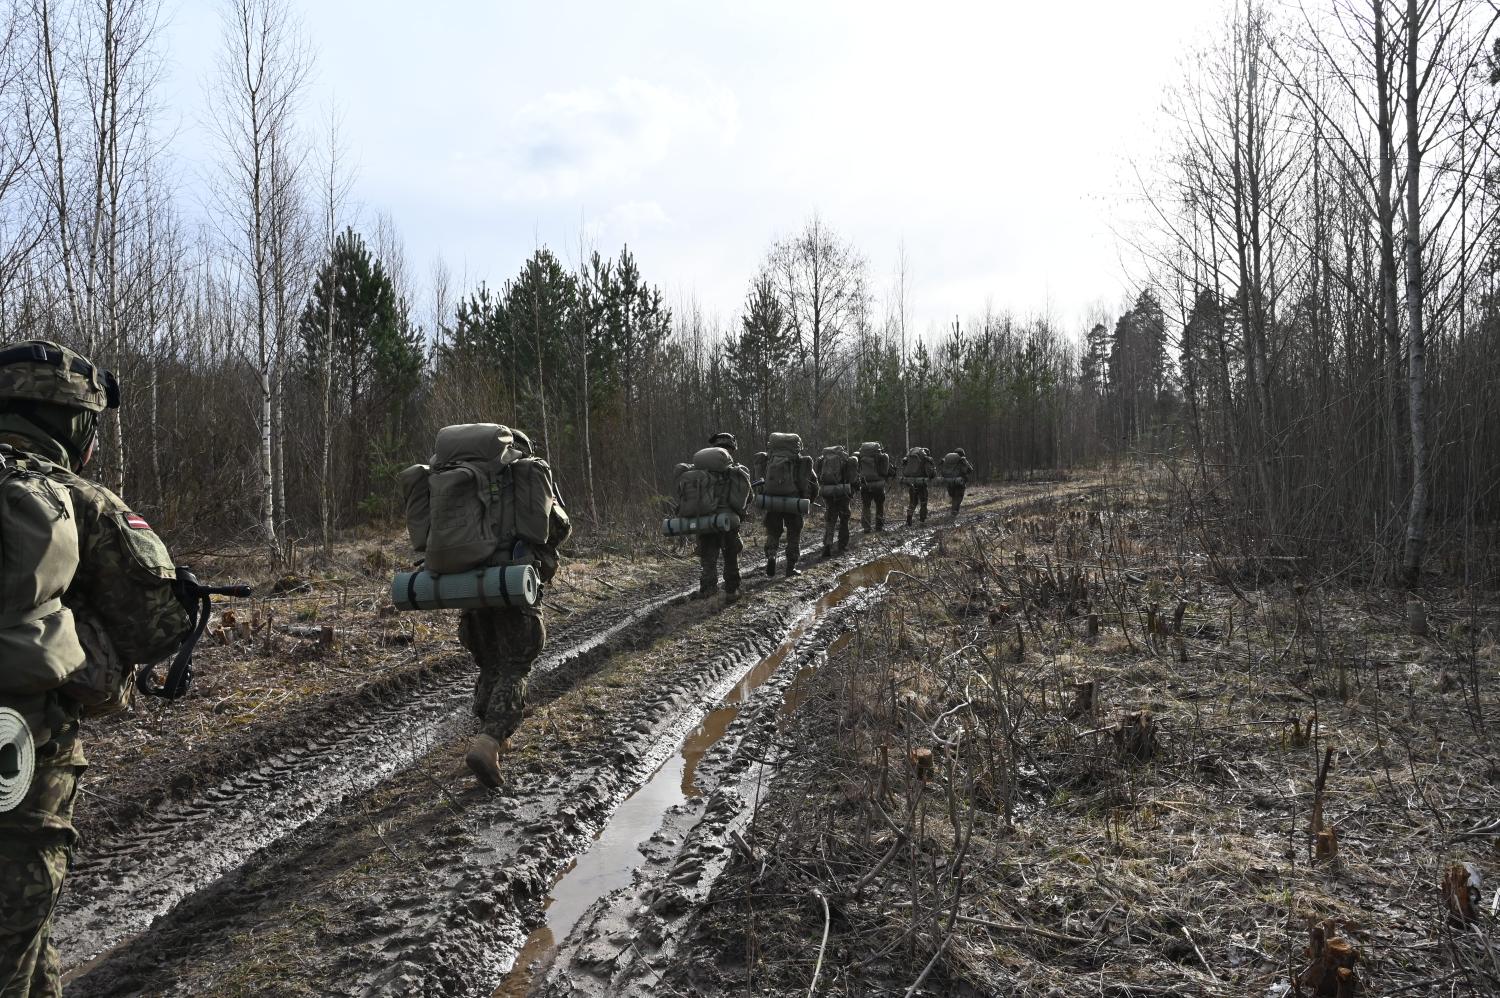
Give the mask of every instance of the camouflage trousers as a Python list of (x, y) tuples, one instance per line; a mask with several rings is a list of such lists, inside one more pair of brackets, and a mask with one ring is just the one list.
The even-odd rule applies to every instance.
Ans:
[(786, 536), (786, 556), (788, 566), (794, 566), (800, 558), (800, 542), (804, 521), (804, 515), (792, 513), (767, 512), (765, 516), (765, 526), (766, 538), (765, 549), (768, 563), (776, 558), (781, 545), (781, 537), (784, 529)]
[(741, 581), (737, 557), (744, 547), (738, 528), (727, 533), (698, 534), (697, 547), (700, 564), (700, 590), (706, 592), (716, 591), (718, 583), (718, 562), (722, 551), (724, 567), (723, 576), (726, 592), (737, 592)]
[(851, 497), (847, 496), (825, 497), (825, 512), (823, 542), (824, 551), (828, 551), (832, 546), (834, 536), (837, 531), (839, 552), (846, 550), (849, 542), (849, 528), (851, 513)]
[(925, 523), (928, 515), (928, 507), (929, 487), (925, 482), (920, 484), (908, 484), (908, 505), (906, 515), (906, 524), (911, 525), (914, 512), (919, 513), (920, 521)]
[(960, 508), (966, 492), (966, 483), (957, 483), (948, 485), (947, 490), (950, 501), (952, 514), (956, 515)]
[(871, 528), (871, 507), (873, 502), (875, 509), (875, 529), (883, 531), (884, 525), (885, 503), (885, 493), (883, 489), (879, 491), (867, 490), (861, 490), (862, 504), (862, 511), (861, 524), (864, 532), (869, 532)]
[(61, 998), (59, 957), (50, 940), (50, 921), (69, 865), (76, 835), (70, 824), (81, 766), (56, 765), (38, 767), (28, 796), (17, 809), (0, 816), (0, 998)]
[(527, 681), (531, 667), (545, 645), (545, 626), (538, 613), (502, 608), (464, 610), (460, 620), (459, 635), (461, 643), (473, 656), (478, 667), (473, 713), (479, 718), (481, 732), (503, 742), (519, 727), (523, 716)]

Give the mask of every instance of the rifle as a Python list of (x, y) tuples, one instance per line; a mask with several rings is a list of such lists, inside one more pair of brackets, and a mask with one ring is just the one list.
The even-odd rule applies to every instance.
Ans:
[(136, 677), (137, 688), (147, 694), (169, 700), (180, 698), (190, 688), (192, 677), (192, 654), (209, 621), (213, 595), (237, 598), (247, 598), (252, 595), (252, 587), (245, 585), (210, 586), (201, 583), (190, 569), (178, 566), (173, 587), (178, 598), (188, 611), (191, 627), (189, 635), (180, 647), (168, 671), (165, 683), (159, 684), (153, 679), (154, 667), (146, 666), (139, 670)]

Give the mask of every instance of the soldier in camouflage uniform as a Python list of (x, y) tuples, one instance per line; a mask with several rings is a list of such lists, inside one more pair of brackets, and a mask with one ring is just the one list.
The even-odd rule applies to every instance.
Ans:
[[(722, 552), (723, 574), (726, 604), (738, 601), (741, 582), (738, 557), (745, 547), (737, 524), (732, 530), (723, 533), (715, 532), (697, 534), (697, 551), (700, 564), (700, 587), (694, 598), (710, 597), (718, 588), (718, 563)], [(709, 438), (708, 447), (721, 447), (734, 456), (737, 449), (737, 440), (731, 432), (719, 431)], [(744, 517), (746, 509), (731, 510), (739, 517)]]
[[(471, 739), (465, 757), (466, 765), (482, 784), (494, 790), (500, 783), (499, 757), (523, 719), (529, 674), (547, 639), (540, 605), (529, 607), (501, 607), (463, 610), (459, 622), (459, 641), (474, 658), (478, 669), (473, 710), (479, 722), (479, 733)], [(565, 540), (572, 528), (562, 508), (562, 497), (553, 482), (553, 492), (556, 504), (550, 525), (551, 542), (531, 554), (542, 579), (550, 579), (558, 567), (557, 546)], [(527, 457), (535, 457), (535, 447), (526, 433), (512, 428), (512, 445)]]
[[(85, 767), (79, 721), (103, 702), (119, 699), (121, 689), (100, 689), (97, 662), (101, 656), (132, 664), (152, 664), (176, 651), (189, 632), (189, 618), (174, 589), (175, 569), (164, 545), (146, 522), (112, 493), (78, 475), (93, 455), (99, 413), (119, 404), (114, 378), (72, 351), (51, 342), (35, 341), (0, 348), (0, 446), (9, 446), (9, 456), (66, 488), (79, 538), (78, 569), (62, 603), (83, 626), (85, 665), (46, 693), (18, 693), (19, 677), (6, 671), (14, 662), (0, 662), (0, 704), (23, 714), (37, 746), (37, 767), (28, 795), (15, 810), (0, 814), (0, 998), (40, 998), (61, 995), (58, 956), (49, 939), (50, 920), (77, 838), (71, 819), (79, 777)], [(115, 681), (128, 682), (132, 671), (124, 670)]]

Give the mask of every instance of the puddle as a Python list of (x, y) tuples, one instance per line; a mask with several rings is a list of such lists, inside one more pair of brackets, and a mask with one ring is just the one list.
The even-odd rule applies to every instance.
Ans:
[[(680, 747), (638, 790), (626, 798), (591, 845), (555, 881), (545, 909), (545, 921), (529, 937), (493, 998), (522, 998), (532, 986), (533, 967), (546, 960), (557, 943), (565, 939), (588, 908), (600, 897), (629, 885), (641, 860), (641, 847), (661, 826), (664, 813), (701, 795), (694, 777), (703, 758), (723, 737), (745, 702), (775, 674), (810, 627), (827, 613), (860, 590), (882, 584), (891, 570), (910, 570), (912, 557), (893, 553), (843, 573), (831, 590), (821, 596), (772, 652), (747, 671), (725, 697), (722, 705), (709, 712), (701, 723), (684, 738)], [(829, 648), (836, 650), (852, 639), (852, 632), (840, 635)], [(792, 687), (817, 670), (814, 664), (800, 670)], [(789, 687), (782, 714), (796, 710)], [(808, 695), (804, 687), (797, 704)]]

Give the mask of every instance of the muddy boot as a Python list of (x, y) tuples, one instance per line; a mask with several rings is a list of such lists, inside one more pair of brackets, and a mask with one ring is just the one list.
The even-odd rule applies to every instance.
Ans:
[(471, 739), (465, 758), (465, 763), (480, 783), (491, 789), (499, 788), (501, 780), (499, 765), (499, 754), (503, 745), (491, 736), (486, 734), (478, 734)]
[(716, 585), (711, 587), (700, 586), (699, 590), (691, 594), (689, 598), (696, 601), (706, 599), (716, 594), (719, 588)]
[(796, 567), (795, 562), (788, 560), (785, 571), (785, 576), (789, 578), (803, 575), (802, 571)]
[(725, 605), (731, 605), (737, 602), (740, 598), (738, 589), (726, 589), (725, 594)]
[(832, 550), (830, 546), (824, 545), (821, 551), (821, 555), (822, 559), (826, 560), (832, 557)]
[(766, 576), (769, 578), (774, 578), (776, 573), (776, 561), (774, 557), (772, 557), (767, 560), (765, 571)]
[(908, 527), (912, 525), (913, 521), (912, 515), (909, 513), (906, 518), (905, 523)]

